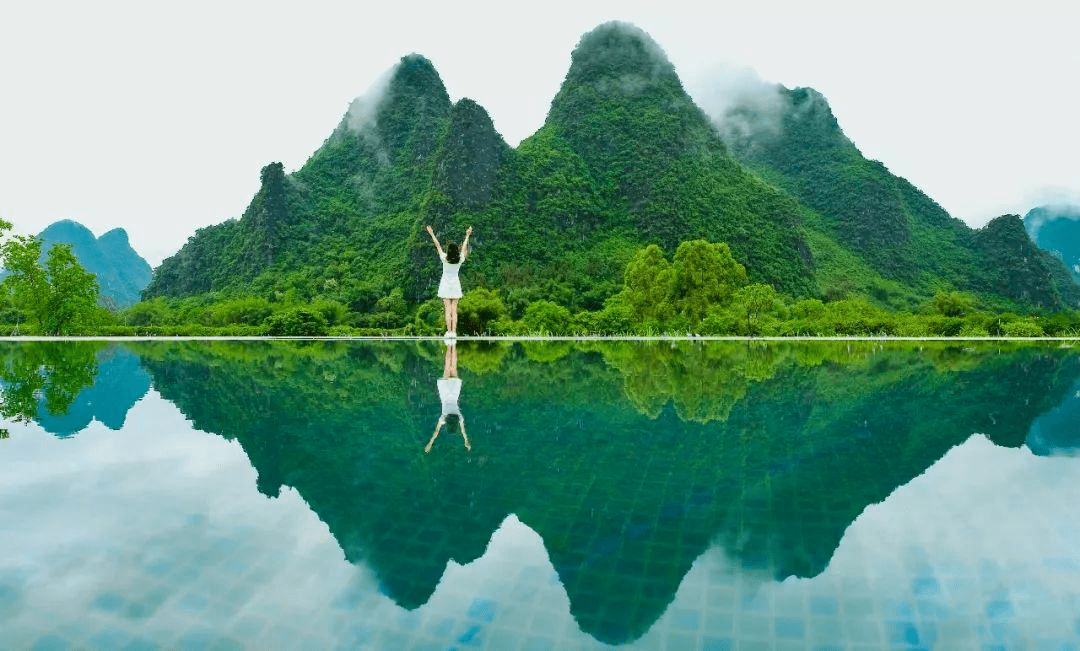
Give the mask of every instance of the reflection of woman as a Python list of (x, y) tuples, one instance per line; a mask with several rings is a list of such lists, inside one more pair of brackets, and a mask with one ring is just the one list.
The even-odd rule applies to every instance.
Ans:
[(468, 243), (472, 230), (471, 226), (467, 229), (465, 237), (460, 247), (454, 242), (448, 243), (445, 253), (437, 239), (431, 226), (426, 226), (427, 230), (435, 245), (442, 263), (442, 275), (438, 291), (438, 296), (443, 299), (445, 321), (447, 330), (446, 335), (452, 337), (457, 335), (457, 314), (458, 300), (463, 296), (459, 278), (459, 272), (460, 266), (467, 256)]
[(434, 433), (424, 449), (426, 454), (430, 451), (443, 426), (447, 424), (456, 422), (460, 428), (466, 450), (471, 450), (471, 446), (467, 437), (464, 420), (460, 413), (458, 403), (461, 387), (461, 380), (458, 376), (457, 369), (457, 352), (456, 345), (451, 342), (446, 347), (443, 377), (437, 381), (438, 390), (442, 407), (442, 413), (436, 425)]

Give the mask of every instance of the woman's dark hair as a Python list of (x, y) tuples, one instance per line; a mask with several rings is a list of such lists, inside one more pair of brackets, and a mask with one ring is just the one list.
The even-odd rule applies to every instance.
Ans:
[(449, 414), (445, 416), (445, 421), (447, 428), (447, 432), (452, 431), (456, 427), (460, 428), (461, 417), (457, 414)]
[(446, 253), (447, 262), (451, 264), (457, 264), (460, 260), (460, 246), (456, 243), (451, 242), (447, 244)]

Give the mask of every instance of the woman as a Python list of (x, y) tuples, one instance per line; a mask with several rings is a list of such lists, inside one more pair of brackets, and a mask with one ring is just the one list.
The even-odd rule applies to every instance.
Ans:
[(447, 345), (444, 361), (444, 376), (436, 381), (442, 407), (442, 413), (436, 424), (434, 432), (424, 449), (424, 453), (429, 453), (444, 425), (456, 422), (460, 429), (466, 451), (471, 451), (471, 445), (466, 433), (464, 420), (461, 414), (458, 404), (461, 388), (461, 381), (457, 369), (457, 351), (455, 343), (451, 341)]
[(465, 237), (460, 247), (455, 243), (448, 243), (445, 253), (429, 224), (426, 228), (434, 243), (442, 263), (442, 276), (438, 290), (438, 296), (443, 299), (445, 321), (447, 330), (446, 337), (457, 337), (457, 312), (458, 302), (462, 295), (462, 291), (458, 275), (461, 263), (466, 259), (469, 238), (472, 231), (471, 225), (467, 230)]

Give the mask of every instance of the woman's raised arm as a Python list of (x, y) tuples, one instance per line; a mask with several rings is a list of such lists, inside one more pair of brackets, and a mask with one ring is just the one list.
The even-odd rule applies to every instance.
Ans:
[(471, 226), (467, 228), (466, 234), (461, 247), (461, 257), (463, 261), (467, 254), (468, 245), (469, 239), (473, 230)]
[(433, 231), (432, 227), (427, 224), (426, 229), (431, 237), (438, 252), (441, 254), (443, 253), (441, 246)]

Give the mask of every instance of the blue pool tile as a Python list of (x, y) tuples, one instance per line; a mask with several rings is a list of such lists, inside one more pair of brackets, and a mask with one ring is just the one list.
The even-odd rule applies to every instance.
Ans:
[(417, 629), (419, 627), (421, 620), (421, 614), (417, 611), (408, 611), (400, 613), (398, 620), (399, 627), (405, 630), (412, 631)]
[(910, 619), (914, 616), (914, 610), (911, 605), (911, 604), (906, 601), (902, 601), (886, 600), (886, 612), (894, 612), (897, 617), (905, 620)]
[(760, 616), (745, 616), (740, 619), (738, 624), (739, 638), (768, 638), (772, 633), (771, 618)]
[(477, 625), (473, 625), (468, 628), (458, 637), (457, 642), (465, 646), (479, 646), (482, 641), (482, 630), (480, 626)]
[(996, 619), (1011, 617), (1015, 614), (1011, 603), (1007, 601), (995, 601), (987, 604), (986, 611), (987, 618)]
[(675, 609), (672, 614), (672, 624), (674, 628), (683, 631), (695, 631), (699, 629), (701, 625), (701, 615), (699, 611), (686, 609)]
[(145, 571), (152, 576), (159, 577), (163, 576), (172, 571), (175, 568), (176, 562), (166, 559), (160, 559), (149, 563), (145, 567)]
[(917, 609), (920, 621), (935, 626), (939, 623), (951, 620), (955, 618), (955, 613), (938, 601), (919, 601)]
[(768, 609), (769, 605), (765, 598), (754, 594), (745, 594), (741, 600), (742, 610), (747, 611), (762, 612)]
[(106, 612), (110, 612), (114, 613), (119, 611), (125, 603), (123, 597), (114, 593), (104, 593), (97, 596), (94, 600), (92, 605), (96, 609)]
[(449, 618), (440, 618), (430, 623), (427, 627), (427, 631), (432, 635), (438, 637), (443, 637), (450, 634), (454, 625), (454, 620)]
[(838, 602), (835, 598), (827, 597), (811, 597), (809, 604), (811, 613), (818, 614), (829, 615), (836, 614), (838, 610)]
[(868, 599), (850, 599), (845, 604), (845, 612), (849, 617), (853, 616), (864, 617), (871, 615), (874, 611), (874, 602)]
[(734, 648), (732, 640), (724, 638), (707, 637), (703, 639), (702, 651), (733, 651)]
[(497, 606), (496, 602), (490, 599), (484, 598), (477, 598), (472, 601), (467, 612), (467, 617), (487, 622), (491, 622), (495, 617)]
[(204, 595), (192, 593), (189, 593), (180, 599), (179, 605), (183, 610), (191, 612), (201, 612), (208, 606), (208, 600)]
[(889, 641), (896, 644), (918, 645), (920, 641), (918, 630), (912, 622), (891, 622), (888, 624), (889, 630)]
[(833, 645), (817, 645), (812, 648), (812, 651), (844, 651), (841, 647)]
[(776, 636), (784, 638), (801, 638), (805, 636), (805, 624), (803, 620), (789, 617), (780, 617), (776, 619), (775, 626)]
[(940, 585), (936, 579), (930, 578), (922, 578), (913, 580), (912, 590), (917, 597), (922, 597), (941, 596), (941, 591)]
[(556, 647), (553, 639), (545, 637), (534, 637), (527, 638), (521, 647), (521, 651), (553, 651)]
[(30, 651), (66, 651), (69, 647), (68, 641), (60, 636), (54, 635), (46, 635), (37, 640)]
[(843, 630), (840, 618), (828, 617), (814, 617), (809, 620), (808, 625), (808, 632), (811, 638), (821, 641), (826, 640), (832, 641), (841, 639), (843, 636)]
[(120, 648), (126, 644), (130, 639), (130, 635), (119, 630), (115, 629), (106, 629), (95, 634), (89, 639), (89, 643), (96, 648), (108, 651), (112, 651)]
[(217, 635), (212, 631), (208, 629), (200, 629), (187, 632), (179, 641), (178, 648), (188, 651), (200, 651), (210, 649), (212, 645), (217, 642)]
[(354, 623), (341, 634), (343, 640), (355, 647), (359, 647), (366, 644), (375, 638), (376, 631), (368, 625), (361, 623)]

